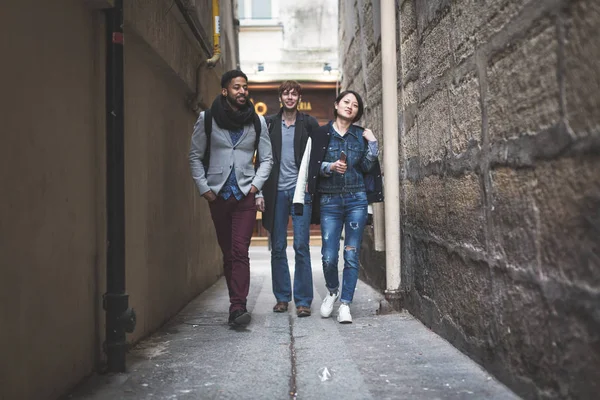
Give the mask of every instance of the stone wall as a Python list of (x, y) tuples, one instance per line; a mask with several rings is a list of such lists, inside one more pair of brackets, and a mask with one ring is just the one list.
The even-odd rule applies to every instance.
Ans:
[[(101, 298), (106, 289), (105, 116), (105, 28), (103, 11), (90, 9), (80, 0), (61, 0), (53, 3), (37, 0), (23, 0), (2, 7), (0, 23), (8, 35), (0, 44), (3, 60), (0, 71), (3, 144), (0, 148), (0, 328), (0, 399), (55, 399), (103, 364), (104, 319)], [(126, 256), (127, 290), (139, 320), (135, 331), (128, 339), (132, 344), (156, 329), (222, 274), (221, 256), (206, 203), (198, 194), (190, 174), (187, 157), (192, 128), (196, 118), (188, 103), (196, 88), (196, 68), (203, 56), (169, 0), (125, 1), (125, 104)], [(218, 93), (220, 74), (237, 63), (237, 55), (229, 54), (217, 68), (201, 73), (202, 98), (210, 99)], [(221, 21), (225, 38), (236, 34), (231, 16)]]
[[(600, 4), (592, 0), (563, 1), (519, 0), (398, 0), (397, 7), (398, 87), (400, 134), (402, 265), (402, 286), (407, 293), (405, 307), (525, 398), (591, 398), (599, 391), (600, 360), (600, 158), (600, 46)], [(368, 105), (364, 124), (373, 128), (381, 138), (380, 37), (374, 26), (379, 1), (356, 0), (340, 3), (340, 52), (343, 57), (344, 86), (364, 92)], [(370, 236), (366, 237), (363, 258), (364, 275), (381, 286), (383, 257), (369, 250)]]

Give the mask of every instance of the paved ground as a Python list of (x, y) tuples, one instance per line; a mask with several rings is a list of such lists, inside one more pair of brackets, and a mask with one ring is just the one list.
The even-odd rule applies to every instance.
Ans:
[(227, 326), (228, 297), (223, 278), (191, 303), (163, 329), (133, 349), (128, 360), (129, 373), (94, 377), (67, 398), (103, 400), (126, 399), (362, 399), (518, 399), (516, 395), (488, 375), (484, 370), (408, 314), (375, 315), (383, 296), (360, 281), (352, 307), (353, 325), (341, 325), (333, 318), (323, 319), (317, 314), (325, 289), (320, 266), (320, 248), (312, 247), (315, 293), (312, 317), (297, 319), (292, 306), (288, 314), (277, 314), (270, 311), (275, 302), (271, 290), (269, 253), (265, 247), (251, 247), (252, 280), (248, 305), (254, 319), (246, 329), (234, 329)]

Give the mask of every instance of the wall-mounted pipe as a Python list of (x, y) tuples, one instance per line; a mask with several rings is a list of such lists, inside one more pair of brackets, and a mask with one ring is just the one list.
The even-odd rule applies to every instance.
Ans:
[(221, 57), (220, 36), (220, 11), (219, 0), (212, 0), (213, 29), (213, 56), (207, 60), (206, 64), (208, 68), (214, 67)]
[(106, 338), (104, 349), (107, 355), (108, 372), (125, 372), (126, 368), (125, 358), (127, 349), (126, 333), (134, 330), (136, 321), (135, 313), (128, 305), (129, 296), (125, 290), (126, 273), (125, 266), (125, 208), (124, 161), (125, 157), (124, 138), (124, 65), (123, 61), (124, 49), (123, 26), (123, 0), (114, 0), (114, 7), (106, 10), (106, 188), (107, 228), (107, 290), (103, 297), (103, 307), (106, 312)]
[(386, 279), (386, 297), (390, 300), (400, 300), (401, 270), (400, 225), (400, 206), (399, 151), (397, 96), (396, 22), (395, 1), (381, 1), (381, 43), (382, 65), (382, 82), (387, 82), (382, 87), (382, 95), (384, 146), (385, 150), (383, 159), (385, 183), (384, 188), (385, 202), (384, 206), (385, 218)]
[(196, 92), (192, 106), (192, 110), (197, 113), (209, 106), (202, 98), (200, 85), (201, 83), (202, 73), (205, 67), (208, 68), (213, 68), (220, 59), (221, 58), (220, 35), (220, 13), (219, 0), (213, 0), (212, 3), (213, 27), (213, 56), (199, 64), (196, 71)]

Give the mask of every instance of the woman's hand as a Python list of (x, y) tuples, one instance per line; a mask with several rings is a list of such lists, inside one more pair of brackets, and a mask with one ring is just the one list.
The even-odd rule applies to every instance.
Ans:
[(330, 164), (330, 170), (338, 173), (343, 174), (346, 172), (347, 168), (347, 167), (346, 163), (340, 160), (338, 160)]
[(370, 142), (375, 142), (378, 140), (370, 129), (365, 129), (363, 132), (363, 138)]

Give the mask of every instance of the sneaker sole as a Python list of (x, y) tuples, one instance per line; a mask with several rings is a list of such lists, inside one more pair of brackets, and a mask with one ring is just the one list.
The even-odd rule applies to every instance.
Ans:
[(244, 313), (235, 319), (231, 325), (235, 325), (240, 326), (247, 325), (250, 323), (251, 319), (251, 315), (248, 313)]
[(340, 321), (339, 320), (337, 321), (341, 324), (351, 324), (352, 322), (352, 320), (348, 320)]

